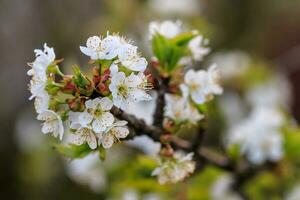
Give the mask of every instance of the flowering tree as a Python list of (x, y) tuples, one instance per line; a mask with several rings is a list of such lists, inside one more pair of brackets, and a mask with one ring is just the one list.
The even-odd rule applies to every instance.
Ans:
[[(164, 21), (166, 22), (152, 22), (149, 27), (151, 45), (153, 56), (148, 63), (131, 41), (117, 34), (106, 34), (106, 36), (93, 36), (87, 39), (86, 46), (80, 46), (81, 52), (89, 57), (90, 72), (86, 73), (74, 64), (72, 75), (63, 74), (58, 66), (62, 60), (57, 60), (53, 49), (44, 44), (44, 50), (35, 50), (36, 57), (34, 61), (28, 65), (32, 68), (27, 72), (32, 78), (30, 82), (30, 91), (37, 114), (37, 119), (42, 121), (42, 133), (51, 134), (61, 140), (66, 137), (71, 138), (68, 145), (62, 144), (55, 144), (56, 149), (64, 155), (71, 158), (80, 158), (99, 151), (100, 159), (105, 160), (106, 149), (112, 148), (116, 143), (142, 135), (146, 135), (161, 144), (159, 155), (160, 159), (157, 167), (153, 170), (152, 175), (157, 177), (159, 184), (176, 183), (182, 181), (192, 174), (201, 173), (205, 166), (213, 166), (228, 172), (233, 175), (222, 180), (239, 192), (237, 199), (246, 197), (243, 190), (244, 185), (259, 171), (270, 170), (278, 166), (278, 162), (283, 158), (283, 138), (281, 130), (285, 123), (284, 113), (269, 102), (265, 103), (263, 99), (251, 98), (258, 96), (259, 89), (253, 89), (252, 93), (248, 95), (254, 105), (249, 117), (230, 127), (228, 136), (225, 142), (227, 150), (217, 151), (217, 147), (208, 146), (202, 142), (207, 130), (209, 113), (214, 110), (216, 96), (222, 94), (221, 78), (233, 86), (233, 72), (222, 78), (218, 67), (222, 68), (222, 63), (226, 58), (214, 59), (219, 65), (213, 64), (208, 68), (195, 69), (198, 65), (209, 52), (208, 41), (197, 31), (183, 30), (181, 22)], [(155, 110), (153, 116), (153, 124), (149, 124), (126, 111), (132, 103), (155, 100)], [(196, 130), (192, 137), (185, 138), (181, 137), (181, 133), (191, 129)], [(233, 199), (236, 194), (229, 194), (227, 199)], [(222, 195), (214, 199), (226, 198)], [(156, 93), (156, 98), (153, 97), (152, 93)]]

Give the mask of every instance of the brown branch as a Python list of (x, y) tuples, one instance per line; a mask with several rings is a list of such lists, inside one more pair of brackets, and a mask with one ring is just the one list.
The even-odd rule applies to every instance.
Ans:
[(129, 127), (133, 128), (135, 132), (135, 135), (132, 135), (127, 138), (128, 139), (135, 137), (133, 136), (142, 135), (146, 135), (153, 139), (155, 141), (159, 141), (160, 137), (160, 136), (163, 132), (162, 129), (159, 128), (151, 125), (147, 125), (144, 120), (140, 119), (137, 119), (134, 115), (128, 114), (118, 108), (114, 106), (111, 110), (112, 114), (118, 118), (124, 120), (126, 120), (128, 123)]
[(156, 104), (156, 108), (153, 117), (154, 120), (153, 125), (162, 128), (163, 126), (163, 120), (164, 116), (163, 116), (165, 104), (165, 100), (164, 96), (168, 88), (169, 80), (169, 78), (159, 78), (158, 80), (157, 95)]

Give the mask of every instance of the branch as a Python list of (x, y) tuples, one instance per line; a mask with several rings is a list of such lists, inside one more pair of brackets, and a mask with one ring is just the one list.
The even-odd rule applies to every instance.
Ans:
[(151, 125), (147, 125), (144, 120), (136, 118), (134, 115), (128, 114), (118, 108), (114, 106), (111, 110), (112, 114), (118, 118), (127, 121), (129, 126), (134, 129), (135, 133), (135, 135), (131, 135), (126, 139), (130, 139), (136, 136), (141, 135), (146, 135), (153, 139), (155, 141), (159, 141), (160, 137), (160, 136), (163, 132), (162, 129), (159, 128)]
[(158, 86), (156, 104), (156, 108), (153, 117), (154, 120), (153, 125), (158, 127), (162, 128), (163, 124), (163, 120), (164, 116), (163, 116), (165, 104), (165, 100), (164, 96), (167, 91), (169, 82), (169, 78), (159, 78), (158, 81)]

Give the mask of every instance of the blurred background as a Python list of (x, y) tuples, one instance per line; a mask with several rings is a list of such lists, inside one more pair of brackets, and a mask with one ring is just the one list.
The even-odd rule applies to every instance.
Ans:
[[(111, 0), (88, 0), (84, 1), (76, 0), (0, 0), (0, 85), (1, 89), (0, 120), (1, 125), (0, 144), (0, 192), (3, 199), (90, 199), (109, 199), (111, 194), (117, 194), (116, 190), (123, 183), (113, 184), (115, 174), (129, 173), (117, 167), (109, 167), (113, 162), (122, 163), (122, 159), (113, 156), (97, 170), (91, 170), (89, 165), (94, 165), (95, 159), (87, 158), (85, 162), (77, 163), (63, 160), (51, 147), (52, 139), (40, 133), (39, 122), (35, 121), (35, 114), (33, 108), (33, 102), (28, 101), (29, 93), (28, 89), (29, 78), (26, 74), (28, 68), (27, 63), (34, 60), (33, 49), (41, 48), (44, 42), (55, 49), (57, 58), (64, 58), (63, 66), (67, 70), (70, 65), (75, 63), (83, 65), (88, 60), (79, 50), (79, 45), (84, 45), (87, 38), (92, 35), (106, 34), (106, 31), (116, 32), (133, 39), (145, 57), (151, 58), (151, 53), (148, 41), (148, 23), (153, 20), (180, 19), (188, 27), (195, 28), (209, 38), (212, 51), (212, 55), (221, 52), (244, 52), (247, 56), (257, 58), (268, 63), (269, 70), (282, 74), (287, 78), (291, 91), (289, 109), (296, 120), (300, 120), (300, 65), (300, 0), (287, 1), (283, 0), (129, 0), (125, 1)], [(116, 199), (140, 199), (134, 190), (128, 189), (122, 197), (112, 197)], [(169, 188), (160, 188), (156, 190), (162, 193), (168, 192)], [(155, 199), (155, 194), (148, 194), (144, 199)], [(123, 151), (121, 146), (111, 151)], [(148, 166), (147, 160), (140, 159), (143, 164)], [(129, 158), (133, 153), (129, 150), (126, 154)], [(124, 161), (124, 168), (131, 166)], [(287, 94), (278, 87), (279, 93)], [(107, 172), (106, 168), (112, 169)], [(151, 183), (142, 182), (147, 185)]]

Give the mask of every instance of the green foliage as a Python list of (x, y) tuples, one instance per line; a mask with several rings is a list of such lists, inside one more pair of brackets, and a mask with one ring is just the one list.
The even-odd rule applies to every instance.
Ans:
[(182, 57), (186, 55), (188, 51), (187, 49), (187, 45), (189, 41), (195, 37), (195, 34), (191, 32), (188, 32), (180, 34), (172, 39), (168, 39), (158, 33), (155, 34), (152, 39), (152, 49), (155, 56), (156, 56), (160, 63), (161, 69), (162, 71), (168, 74), (174, 70), (177, 66), (178, 62)]
[(73, 159), (78, 158), (82, 158), (89, 154), (90, 153), (94, 151), (85, 143), (86, 144), (78, 145), (70, 144), (67, 146), (60, 144), (54, 144), (54, 148), (63, 155), (65, 156)]
[(194, 200), (198, 200), (201, 196), (201, 200), (211, 200), (210, 191), (210, 190), (212, 186), (216, 180), (221, 174), (221, 171), (213, 167), (206, 167), (206, 168), (194, 177), (193, 176), (189, 182), (189, 185), (187, 193), (187, 198), (185, 199)]
[(285, 152), (287, 159), (291, 160), (296, 163), (299, 164), (300, 164), (300, 132), (299, 130), (295, 130), (285, 129), (284, 132), (284, 142), (285, 140), (284, 146)]
[(250, 181), (245, 185), (246, 193), (249, 195), (250, 199), (263, 200), (268, 199), (273, 200), (277, 200), (282, 199), (280, 193), (282, 184), (279, 180), (275, 175), (274, 173), (270, 172), (265, 172), (258, 175), (254, 180)]

